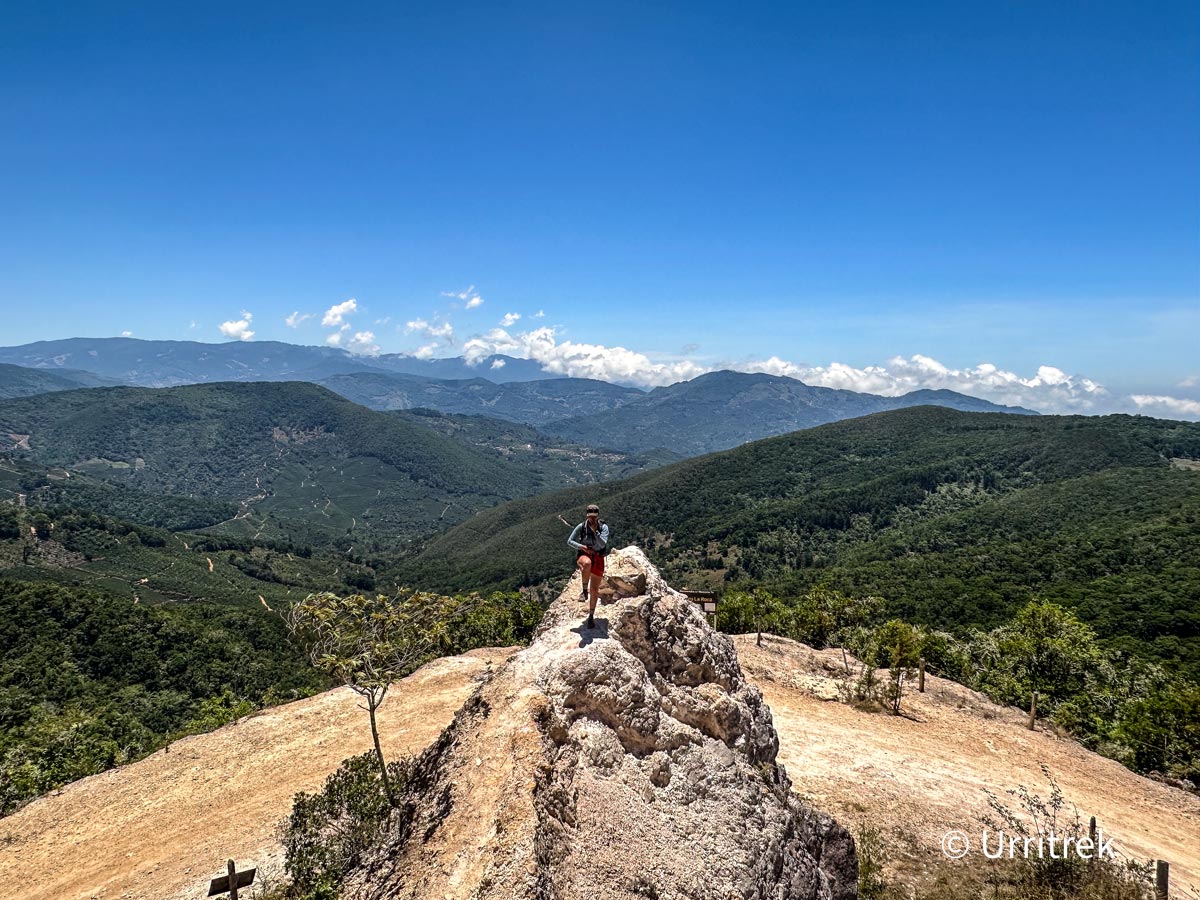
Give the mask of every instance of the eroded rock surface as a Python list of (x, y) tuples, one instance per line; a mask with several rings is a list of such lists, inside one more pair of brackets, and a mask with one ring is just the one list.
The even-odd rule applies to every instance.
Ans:
[(668, 586), (641, 551), (632, 547), (610, 555), (595, 629), (585, 629), (578, 576), (549, 610), (534, 642), (501, 667), (422, 760), (409, 794), (407, 822), (379, 856), (354, 874), (347, 896), (368, 898), (642, 898), (851, 900), (856, 894), (857, 866), (853, 841), (841, 826), (800, 802), (776, 757), (779, 741), (762, 694), (744, 678), (731, 642), (711, 629), (695, 605)]

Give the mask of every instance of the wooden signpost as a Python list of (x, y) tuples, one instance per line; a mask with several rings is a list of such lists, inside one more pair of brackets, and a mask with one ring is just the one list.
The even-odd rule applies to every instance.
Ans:
[(249, 886), (255, 878), (256, 867), (237, 873), (234, 861), (230, 858), (227, 862), (227, 875), (212, 879), (210, 885), (208, 895), (210, 897), (225, 893), (229, 894), (231, 900), (238, 900), (238, 889)]
[(699, 606), (709, 620), (710, 624), (715, 627), (715, 622), (718, 602), (716, 593), (712, 591), (684, 590), (683, 593), (698, 606)]

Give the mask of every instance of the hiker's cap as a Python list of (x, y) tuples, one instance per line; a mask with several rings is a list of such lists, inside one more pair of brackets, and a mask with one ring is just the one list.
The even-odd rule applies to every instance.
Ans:
[(590, 504), (587, 508), (587, 513), (590, 514), (594, 513), (599, 514), (599, 509), (598, 505), (594, 504)]

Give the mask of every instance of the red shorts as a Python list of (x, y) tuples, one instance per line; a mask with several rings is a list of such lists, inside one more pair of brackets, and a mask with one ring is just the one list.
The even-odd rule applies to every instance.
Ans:
[(604, 565), (605, 557), (594, 551), (584, 549), (578, 551), (577, 558), (577, 562), (580, 557), (586, 556), (591, 559), (591, 575), (602, 576), (604, 572)]

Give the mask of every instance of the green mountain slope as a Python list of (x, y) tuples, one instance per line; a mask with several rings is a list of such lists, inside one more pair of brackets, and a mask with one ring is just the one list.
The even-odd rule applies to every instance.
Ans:
[(935, 405), (967, 411), (1025, 413), (1029, 410), (1002, 406), (950, 391), (918, 391), (896, 398), (809, 385), (793, 378), (759, 373), (718, 371), (650, 391), (611, 410), (600, 410), (541, 425), (542, 431), (573, 442), (636, 452), (665, 447), (686, 457), (734, 447), (746, 442), (867, 414), (921, 405)]
[(479, 414), (521, 423), (536, 425), (570, 416), (588, 415), (613, 409), (646, 396), (642, 391), (597, 380), (578, 378), (549, 378), (533, 381), (498, 383), (482, 378), (460, 379), (437, 379), (397, 373), (349, 373), (321, 380), (322, 385), (351, 400), (373, 409), (394, 410), (417, 408), (429, 408), (448, 413)]
[(642, 454), (632, 454), (575, 444), (545, 435), (531, 426), (482, 415), (456, 415), (428, 409), (415, 409), (390, 413), (413, 423), (431, 428), (447, 437), (501, 457), (528, 468), (548, 490), (627, 477), (651, 468), (680, 460), (682, 457), (669, 451), (655, 451)]
[[(637, 541), (675, 578), (699, 586), (749, 578), (795, 587), (821, 580), (880, 594), (912, 618), (945, 625), (995, 623), (1032, 595), (1055, 596), (1075, 606), (1111, 636), (1122, 634), (1153, 655), (1156, 640), (1195, 641), (1199, 473), (1171, 467), (1171, 457), (1200, 457), (1200, 425), (1132, 417), (1030, 417), (917, 407), (835, 423), (669, 466), (620, 481), (529, 498), (482, 512), (429, 543), (420, 555), (401, 566), (400, 577), (431, 586), (512, 585), (563, 575), (572, 565), (559, 514), (574, 522), (593, 499), (617, 529), (619, 544)], [(1144, 609), (1148, 602), (1154, 615), (1136, 623), (1121, 620), (1120, 608)], [(1161, 539), (1169, 558), (1133, 549)]]
[(480, 508), (540, 489), (537, 476), (519, 466), (393, 416), (367, 410), (315, 385), (297, 382), (227, 383), (159, 389), (103, 387), (0, 402), (0, 441), (7, 441), (6, 454), (145, 493), (169, 494), (237, 504), (238, 512), (220, 527), (229, 533), (321, 544), (335, 538), (343, 544), (383, 548), (458, 521)]
[(5, 399), (35, 395), (49, 392), (117, 384), (114, 380), (95, 375), (85, 371), (62, 368), (50, 370), (0, 363), (0, 399)]

